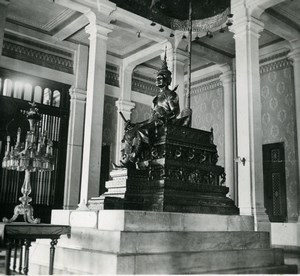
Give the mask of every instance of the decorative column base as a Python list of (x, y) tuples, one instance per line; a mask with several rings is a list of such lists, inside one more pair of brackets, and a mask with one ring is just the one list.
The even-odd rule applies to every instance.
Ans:
[(256, 208), (254, 215), (254, 221), (255, 231), (264, 231), (271, 232), (271, 223), (268, 216), (265, 211), (265, 208)]

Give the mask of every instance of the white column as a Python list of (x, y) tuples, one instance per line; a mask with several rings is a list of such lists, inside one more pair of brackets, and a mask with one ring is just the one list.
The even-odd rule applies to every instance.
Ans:
[(95, 23), (90, 23), (86, 28), (86, 32), (90, 34), (88, 77), (85, 119), (84, 143), (81, 186), (79, 209), (84, 209), (87, 202), (90, 197), (99, 195), (100, 178), (101, 156), (103, 122), (104, 97), (105, 93), (105, 74), (106, 66), (107, 44), (108, 35), (113, 29), (107, 24), (100, 25)]
[(64, 209), (75, 209), (79, 201), (82, 160), (83, 141), (85, 108), (86, 98), (87, 69), (88, 67), (88, 47), (83, 45), (79, 45), (77, 50), (76, 57), (75, 82), (70, 91), (70, 111), (68, 135), (67, 157), (66, 166), (65, 188), (64, 193)]
[(233, 123), (233, 110), (234, 112), (233, 103), (233, 84), (232, 79), (233, 75), (229, 65), (222, 66), (223, 74), (219, 77), (223, 84), (224, 96), (224, 114), (225, 148), (225, 153), (224, 151), (225, 159), (226, 186), (229, 187), (229, 192), (228, 196), (234, 200), (235, 198), (234, 175), (234, 137), (233, 132), (234, 134)]
[(185, 86), (184, 77), (184, 73), (185, 65), (187, 61), (188, 58), (187, 53), (180, 49), (175, 49), (174, 56), (173, 71), (172, 82), (172, 86), (175, 87), (175, 85), (178, 85), (177, 93), (179, 97), (180, 110), (182, 111), (184, 109), (185, 105), (185, 89), (184, 84)]
[[(236, 124), (237, 126), (236, 119), (237, 121), (236, 104), (236, 62), (235, 57), (232, 61), (232, 69), (233, 77), (232, 82), (233, 82), (232, 86), (233, 92), (233, 128), (234, 132), (233, 133), (234, 145), (233, 152), (234, 156), (234, 160), (236, 161), (235, 159), (237, 155), (237, 129)], [(235, 193), (234, 194), (234, 198), (233, 198), (236, 203), (238, 202), (238, 163), (236, 162), (234, 162), (234, 189)]]
[[(265, 230), (269, 230), (270, 225), (265, 212), (264, 203), (263, 175), (262, 154), (262, 135), (261, 112), (260, 82), (259, 65), (259, 34), (263, 29), (263, 24), (259, 21), (249, 16), (235, 19), (234, 25), (236, 57), (236, 86), (237, 90), (236, 94), (237, 114), (237, 155), (246, 159), (245, 164), (239, 163), (238, 170), (239, 199), (238, 201), (241, 215), (254, 215), (255, 225), (256, 229), (263, 229), (262, 227), (266, 226)], [(247, 15), (247, 10), (242, 13)], [(242, 5), (240, 8), (245, 9)]]
[[(300, 77), (299, 79), (300, 73), (300, 44), (298, 41), (298, 47), (293, 49), (289, 54), (288, 56), (293, 60), (294, 78), (295, 99), (296, 117), (297, 140), (297, 145), (298, 151), (297, 150), (298, 157), (297, 155), (298, 169), (298, 177), (300, 180)], [(300, 223), (300, 205), (299, 203), (298, 214), (298, 220)], [(298, 202), (300, 199), (300, 193), (298, 193)], [(300, 186), (299, 189), (300, 191)]]
[(131, 100), (132, 77), (134, 66), (126, 64), (122, 64), (124, 65), (121, 67), (120, 77), (121, 89), (121, 98), (114, 104), (116, 105), (118, 110), (117, 123), (116, 147), (116, 153), (115, 160), (118, 164), (121, 158), (121, 151), (122, 145), (121, 141), (123, 137), (124, 133), (124, 126), (125, 126), (124, 122), (122, 118), (119, 114), (121, 111), (126, 119), (126, 120), (130, 120), (131, 112), (131, 111), (135, 106), (135, 105)]
[(0, 0), (0, 59), (1, 59), (3, 44), (5, 28), (5, 24), (6, 20), (7, 12), (9, 1), (7, 0)]
[(69, 120), (68, 141), (67, 149), (66, 170), (65, 182), (64, 195), (64, 209), (74, 209), (77, 207), (79, 200), (80, 185), (81, 175), (82, 157), (83, 141), (83, 135), (84, 117), (85, 111), (86, 91), (72, 86), (70, 89), (70, 116)]

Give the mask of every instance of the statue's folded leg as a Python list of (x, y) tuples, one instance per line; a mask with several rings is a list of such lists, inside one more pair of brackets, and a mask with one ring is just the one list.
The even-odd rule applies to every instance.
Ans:
[(191, 121), (190, 123), (191, 117), (188, 115), (177, 119), (173, 122), (175, 125), (184, 126), (190, 126)]

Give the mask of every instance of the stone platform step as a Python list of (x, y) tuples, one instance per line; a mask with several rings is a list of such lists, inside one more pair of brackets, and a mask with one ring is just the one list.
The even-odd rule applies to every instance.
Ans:
[(236, 250), (216, 251), (188, 252), (160, 254), (154, 254), (134, 255), (134, 267), (130, 270), (125, 272), (129, 274), (195, 274), (206, 273), (213, 271), (246, 268), (255, 268), (275, 266), (279, 266), (283, 265), (283, 251), (279, 249), (252, 249), (248, 250)]
[[(136, 274), (140, 275), (145, 274), (206, 274), (210, 273), (214, 274), (218, 273), (222, 274), (243, 273), (247, 273), (251, 274), (256, 272), (275, 273), (285, 271), (292, 273), (296, 272), (295, 267), (283, 265), (283, 254), (282, 250), (276, 249), (256, 249), (215, 251), (185, 252), (155, 254), (111, 254), (90, 250), (74, 249), (57, 247), (54, 273), (73, 274), (85, 275), (90, 274), (123, 274), (132, 275)], [(47, 266), (47, 254), (39, 254), (33, 257), (34, 263), (30, 263), (30, 269), (33, 274), (47, 271), (46, 264)], [(41, 248), (48, 249), (47, 245), (39, 244), (39, 252)]]
[[(253, 217), (237, 216), (177, 213), (119, 210), (102, 210), (98, 212), (84, 211), (72, 211), (69, 220), (72, 227), (72, 234), (70, 239), (64, 237), (59, 240), (56, 250), (54, 273), (87, 275), (88, 274), (108, 274), (112, 275), (121, 274), (196, 274), (240, 272), (254, 273), (260, 271), (267, 273), (286, 271), (294, 273), (294, 267), (284, 266), (283, 249), (270, 248), (269, 232), (253, 232)], [(49, 252), (49, 242), (40, 239), (32, 251), (36, 253), (31, 256), (30, 273), (37, 274), (47, 271)], [(87, 223), (94, 226), (90, 228), (83, 227), (89, 217), (96, 219), (95, 223)], [(78, 222), (82, 222), (82, 227), (72, 226), (72, 220), (78, 226)]]
[(195, 252), (204, 251), (225, 250), (248, 249), (266, 249), (270, 248), (270, 237), (268, 232), (238, 232), (234, 231), (230, 232), (146, 232), (131, 232), (107, 231), (92, 229), (72, 228), (71, 239), (64, 238), (60, 239), (59, 244), (61, 247), (78, 248), (85, 250), (92, 250), (115, 254), (141, 254), (185, 252)]
[(254, 231), (254, 224), (253, 217), (249, 216), (229, 215), (198, 214), (183, 213), (163, 212), (141, 211), (117, 210), (100, 210), (98, 216), (98, 229), (101, 230), (135, 231), (186, 231), (184, 232), (193, 231)]
[(281, 265), (279, 266), (273, 266), (261, 267), (249, 268), (235, 269), (225, 270), (213, 271), (206, 274), (282, 274), (280, 275), (287, 274), (298, 274), (298, 270), (297, 265)]

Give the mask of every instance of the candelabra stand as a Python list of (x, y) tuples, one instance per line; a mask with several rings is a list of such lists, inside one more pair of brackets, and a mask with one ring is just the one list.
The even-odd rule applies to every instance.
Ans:
[(30, 125), (30, 129), (27, 133), (25, 142), (21, 143), (21, 130), (19, 127), (17, 133), (17, 138), (15, 146), (11, 146), (11, 140), (10, 136), (7, 136), (7, 141), (5, 155), (2, 162), (2, 168), (10, 170), (25, 171), (24, 181), (21, 190), (23, 196), (19, 198), (21, 203), (14, 208), (14, 215), (9, 219), (5, 217), (3, 218), (3, 222), (12, 222), (16, 220), (19, 215), (23, 215), (25, 222), (38, 224), (41, 219), (33, 217), (33, 208), (29, 203), (33, 200), (29, 196), (31, 192), (30, 176), (31, 172), (44, 171), (50, 171), (54, 170), (53, 157), (53, 143), (47, 137), (47, 132), (39, 133), (39, 129), (36, 128), (37, 124), (41, 119), (41, 116), (36, 108), (35, 103), (31, 103), (31, 107), (27, 114), (27, 119)]

